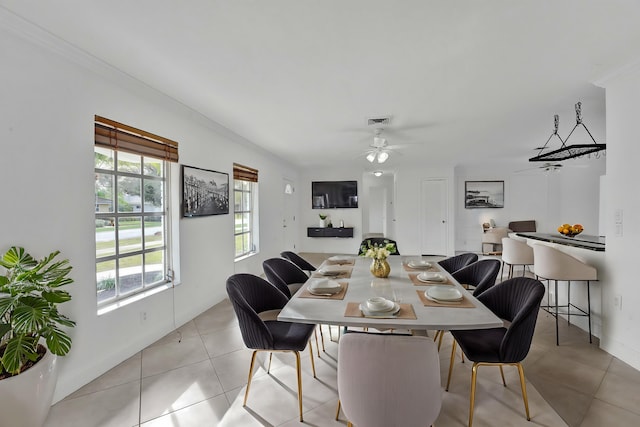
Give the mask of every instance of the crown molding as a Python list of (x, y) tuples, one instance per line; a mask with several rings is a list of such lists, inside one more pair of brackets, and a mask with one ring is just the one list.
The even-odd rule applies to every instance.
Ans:
[(636, 59), (628, 63), (613, 70), (592, 82), (596, 86), (604, 88), (612, 82), (620, 78), (632, 75), (640, 74), (640, 58), (636, 58)]

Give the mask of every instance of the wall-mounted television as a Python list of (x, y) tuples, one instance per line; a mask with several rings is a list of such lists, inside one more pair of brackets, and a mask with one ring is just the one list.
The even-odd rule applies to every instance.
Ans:
[(358, 202), (357, 181), (312, 181), (312, 209), (318, 209), (347, 208), (358, 208)]

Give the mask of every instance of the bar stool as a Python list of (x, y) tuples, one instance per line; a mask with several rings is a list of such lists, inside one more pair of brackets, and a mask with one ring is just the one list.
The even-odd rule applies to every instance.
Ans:
[(525, 242), (508, 237), (502, 239), (502, 246), (503, 250), (502, 255), (502, 266), (503, 268), (500, 274), (500, 278), (502, 278), (504, 271), (504, 266), (505, 264), (509, 266), (508, 278), (513, 278), (513, 267), (521, 265), (523, 268), (522, 276), (525, 277), (526, 266), (534, 266), (534, 255), (533, 248)]
[[(570, 255), (546, 245), (536, 244), (533, 245), (534, 257), (534, 271), (537, 276), (548, 281), (553, 280), (555, 284), (555, 304), (553, 307), (549, 302), (549, 294), (547, 294), (548, 300), (547, 306), (540, 306), (546, 311), (554, 316), (556, 320), (556, 344), (559, 345), (558, 328), (558, 321), (559, 307), (566, 309), (566, 313), (569, 325), (571, 315), (588, 316), (589, 332), (589, 342), (592, 344), (590, 302), (590, 281), (597, 280), (597, 270), (592, 266), (585, 263)], [(587, 285), (587, 309), (586, 311), (570, 303), (570, 293), (571, 281), (586, 281)], [(558, 281), (567, 281), (567, 304), (558, 306)], [(573, 307), (577, 312), (570, 312)]]

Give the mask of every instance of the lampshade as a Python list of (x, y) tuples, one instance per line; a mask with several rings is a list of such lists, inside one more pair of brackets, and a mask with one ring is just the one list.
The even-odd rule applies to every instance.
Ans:
[(384, 151), (382, 151), (378, 153), (378, 163), (383, 163), (387, 160), (389, 156), (388, 152)]
[(377, 177), (379, 177), (383, 175), (383, 171), (377, 170), (373, 172), (373, 175)]

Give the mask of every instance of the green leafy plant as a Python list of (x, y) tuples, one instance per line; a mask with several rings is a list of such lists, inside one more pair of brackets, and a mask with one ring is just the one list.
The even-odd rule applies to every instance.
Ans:
[(325, 220), (326, 219), (328, 215), (326, 214), (321, 214), (320, 212), (319, 217), (321, 220)]
[(360, 251), (361, 256), (377, 259), (383, 260), (387, 258), (391, 253), (396, 253), (396, 247), (394, 243), (384, 240), (384, 244), (373, 244), (369, 241), (362, 245)]
[(21, 247), (11, 247), (0, 259), (0, 265), (6, 269), (5, 274), (0, 277), (0, 357), (2, 376), (16, 375), (38, 361), (43, 355), (42, 351), (38, 351), (38, 343), (41, 338), (45, 340), (48, 348), (53, 354), (64, 356), (69, 352), (71, 345), (71, 338), (61, 327), (73, 327), (76, 323), (58, 312), (58, 305), (71, 300), (71, 294), (59, 288), (74, 282), (68, 276), (72, 268), (68, 260), (54, 261), (60, 251), (55, 251), (41, 260), (36, 260)]

